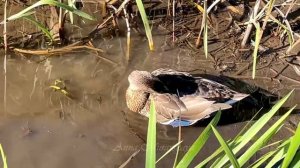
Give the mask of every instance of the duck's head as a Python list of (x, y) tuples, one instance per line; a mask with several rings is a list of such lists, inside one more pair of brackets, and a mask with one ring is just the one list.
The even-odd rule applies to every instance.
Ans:
[(128, 77), (129, 85), (129, 89), (136, 91), (142, 91), (150, 93), (154, 90), (152, 89), (155, 84), (155, 82), (159, 81), (157, 78), (150, 73), (146, 71), (142, 71), (136, 70), (134, 71), (132, 71)]

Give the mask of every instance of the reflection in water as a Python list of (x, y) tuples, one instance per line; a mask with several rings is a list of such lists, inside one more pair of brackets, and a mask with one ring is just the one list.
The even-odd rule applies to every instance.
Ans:
[[(10, 167), (111, 167), (119, 166), (134, 152), (141, 149), (140, 153), (129, 163), (128, 167), (144, 167), (144, 147), (143, 143), (146, 138), (147, 128), (147, 118), (128, 111), (126, 107), (124, 95), (128, 85), (127, 76), (134, 69), (151, 71), (158, 68), (172, 68), (184, 71), (190, 71), (198, 69), (199, 73), (203, 73), (203, 69), (210, 73), (215, 71), (206, 67), (212, 67), (209, 61), (198, 61), (204, 57), (190, 57), (190, 51), (178, 48), (174, 49), (164, 49), (164, 40), (160, 37), (155, 38), (156, 52), (149, 52), (147, 41), (137, 37), (132, 40), (131, 58), (127, 63), (122, 44), (126, 44), (124, 39), (104, 40), (98, 43), (98, 47), (108, 51), (102, 55), (110, 60), (101, 58), (94, 52), (85, 52), (51, 57), (46, 60), (39, 58), (22, 59), (18, 57), (8, 60), (7, 85), (7, 112), (0, 111), (0, 141), (3, 145), (8, 158), (8, 163)], [(162, 154), (171, 146), (177, 142), (178, 130), (168, 126), (158, 125), (158, 157)], [(182, 135), (184, 142), (180, 153), (183, 154), (202, 131), (203, 127), (196, 127), (183, 128)], [(228, 138), (236, 135), (245, 123), (224, 125), (219, 128), (222, 135)], [(209, 145), (205, 146), (204, 151), (198, 159), (208, 155), (219, 146), (217, 141), (211, 137)], [(64, 89), (72, 95), (68, 98), (59, 90), (54, 91), (50, 87), (57, 79), (62, 80), (65, 86), (57, 86)], [(160, 167), (165, 166), (169, 167), (174, 160), (175, 151), (159, 163)], [(0, 86), (1, 95), (3, 95), (3, 82)], [(1, 101), (0, 108), (3, 109), (3, 101)]]

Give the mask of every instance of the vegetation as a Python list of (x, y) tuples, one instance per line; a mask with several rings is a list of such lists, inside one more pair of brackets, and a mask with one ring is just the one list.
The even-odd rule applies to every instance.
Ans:
[[(289, 20), (289, 15), (294, 8), (299, 9), (299, 5), (294, 1), (277, 4), (275, 0), (264, 1), (258, 0), (250, 5), (243, 1), (232, 2), (219, 0), (209, 1), (205, 0), (197, 1), (188, 1), (177, 4), (168, 0), (168, 5), (157, 9), (157, 2), (137, 0), (133, 2), (129, 0), (119, 1), (115, 0), (104, 3), (101, 9), (103, 15), (97, 20), (93, 12), (84, 12), (76, 5), (77, 1), (70, 0), (66, 2), (55, 0), (38, 0), (27, 6), (22, 10), (10, 16), (7, 16), (7, 4), (10, 2), (6, 0), (4, 7), (4, 16), (0, 24), (3, 25), (3, 37), (0, 37), (0, 46), (7, 51), (13, 51), (20, 55), (24, 54), (42, 56), (56, 55), (77, 50), (87, 49), (102, 53), (104, 51), (93, 46), (92, 40), (103, 34), (103, 30), (111, 31), (110, 35), (114, 37), (119, 35), (120, 26), (117, 20), (124, 19), (126, 25), (127, 41), (127, 61), (130, 62), (131, 37), (133, 29), (147, 38), (150, 51), (155, 51), (152, 33), (155, 27), (163, 28), (167, 33), (167, 40), (172, 36), (172, 41), (165, 40), (168, 45), (187, 48), (197, 56), (201, 53), (205, 54), (206, 59), (210, 58), (214, 64), (213, 68), (218, 72), (229, 71), (224, 62), (244, 63), (243, 54), (235, 54), (243, 51), (251, 56), (246, 65), (233, 71), (228, 75), (242, 79), (249, 79), (249, 77), (241, 74), (250, 68), (250, 79), (256, 79), (258, 69), (269, 68), (272, 63), (274, 57), (264, 57), (264, 53), (275, 51), (281, 47), (285, 49), (280, 56), (277, 52), (274, 58), (287, 64), (280, 72), (273, 70), (275, 74), (271, 77), (263, 76), (262, 79), (277, 80), (281, 84), (282, 78), (286, 81), (295, 83), (299, 85), (300, 81), (283, 75), (282, 72), (289, 66), (295, 69), (296, 74), (300, 76), (299, 62), (295, 64), (292, 60), (300, 60), (298, 46), (299, 40), (294, 39), (300, 37), (298, 33), (298, 21)], [(291, 91), (257, 121), (251, 121), (252, 126), (247, 126), (235, 137), (226, 141), (219, 132), (217, 126), (221, 116), (219, 111), (181, 159), (178, 159), (178, 151), (183, 141), (179, 138), (177, 143), (157, 160), (156, 153), (156, 130), (155, 105), (151, 103), (147, 140), (146, 167), (152, 168), (168, 154), (177, 148), (177, 154), (174, 160), (174, 167), (182, 168), (190, 165), (206, 143), (213, 133), (220, 144), (220, 148), (196, 166), (199, 167), (260, 167), (271, 167), (278, 163), (283, 167), (300, 167), (300, 152), (298, 152), (300, 141), (300, 124), (292, 137), (287, 137), (275, 143), (269, 144), (270, 139), (283, 127), (284, 122), (296, 106), (292, 107), (264, 132), (262, 130), (279, 109), (288, 99), (292, 93)], [(38, 28), (42, 35), (35, 38), (46, 38), (47, 46), (41, 50), (33, 36), (37, 32), (24, 33), (24, 37), (14, 37), (8, 38), (9, 31), (7, 25), (21, 19), (31, 23)], [(74, 14), (82, 19), (97, 22), (94, 28), (85, 36), (68, 41), (65, 24), (70, 23), (74, 26), (80, 27), (74, 24)], [(44, 22), (36, 16), (37, 11), (44, 8), (51, 9), (58, 13), (58, 27), (54, 30), (54, 26)], [(234, 33), (227, 39), (218, 32), (219, 24), (226, 19), (218, 20), (218, 16), (225, 8), (228, 12), (231, 20), (226, 31)], [(227, 54), (226, 45), (235, 47), (230, 48), (230, 54), (220, 58), (212, 55), (209, 47), (212, 42), (224, 39), (223, 53)], [(61, 80), (57, 80), (49, 87), (67, 96), (71, 96)], [(250, 158), (259, 151), (270, 145), (273, 149), (267, 152), (254, 162), (249, 163)], [(263, 43), (274, 36), (279, 39), (280, 47), (265, 47)], [(4, 60), (4, 106), (6, 106), (6, 54)], [(3, 163), (7, 167), (5, 154), (0, 144)], [(142, 21), (144, 31), (139, 31), (138, 23)], [(168, 12), (156, 15), (156, 11), (164, 10), (166, 8)], [(30, 35), (31, 39), (25, 39), (25, 35)], [(248, 12), (244, 12), (243, 8), (249, 8)], [(192, 11), (185, 10), (192, 7)], [(234, 43), (228, 43), (231, 39)], [(59, 39), (55, 38), (58, 33)], [(235, 37), (242, 37), (241, 40)], [(246, 148), (246, 144), (251, 146)], [(259, 67), (260, 63), (264, 65)], [(242, 150), (246, 151), (241, 154)]]
[[(243, 39), (241, 43), (241, 49), (245, 49), (248, 41), (253, 45), (252, 78), (255, 78), (257, 66), (257, 61), (259, 57), (260, 44), (263, 37), (268, 26), (275, 22), (278, 26), (280, 37), (287, 36), (290, 46), (291, 51), (294, 43), (294, 36), (296, 33), (292, 29), (291, 24), (287, 21), (287, 17), (293, 7), (295, 7), (295, 3), (291, 2), (290, 4), (277, 4), (274, 8), (275, 0), (265, 2), (261, 1), (256, 1), (251, 11), (250, 16), (248, 21), (242, 22), (246, 29), (245, 28)], [(53, 28), (45, 26), (42, 22), (37, 20), (36, 17), (31, 16), (36, 13), (34, 10), (42, 6), (47, 6), (56, 7), (60, 11), (58, 16), (59, 20), (60, 40), (64, 39), (66, 34), (62, 33), (66, 19), (66, 14), (69, 14), (70, 22), (73, 23), (73, 13), (85, 19), (91, 20), (95, 20), (94, 17), (76, 8), (77, 1), (72, 0), (68, 0), (67, 4), (54, 0), (40, 0), (12, 16), (8, 16), (5, 20), (9, 22), (18, 19), (22, 18), (32, 23), (38, 27), (52, 43), (54, 40), (54, 34), (59, 32), (50, 30)], [(197, 47), (203, 45), (204, 54), (208, 59), (208, 50), (209, 34), (213, 28), (211, 25), (212, 21), (210, 14), (217, 5), (225, 5), (232, 13), (240, 15), (241, 18), (244, 14), (243, 11), (225, 1), (225, 2), (218, 0), (211, 2), (205, 0), (201, 3), (197, 3), (191, 2), (195, 8), (199, 10), (202, 15), (202, 22), (195, 46)], [(129, 17), (133, 16), (132, 7), (129, 0), (127, 0), (119, 5), (114, 1), (103, 6), (103, 11), (109, 11), (110, 6), (115, 5), (114, 10), (109, 17), (103, 16), (108, 18), (103, 23), (99, 23), (93, 31), (89, 34), (88, 38), (92, 38), (95, 34), (106, 26), (108, 26), (109, 21), (112, 21), (123, 12), (125, 17), (127, 28), (127, 54), (129, 59), (130, 41), (130, 33), (133, 19)], [(141, 0), (136, 0), (136, 4), (145, 28), (146, 35), (148, 39), (150, 50), (154, 50), (154, 43), (152, 38), (151, 27), (149, 23), (149, 13), (146, 12), (149, 7), (145, 7)], [(176, 10), (174, 7), (173, 14), (173, 42), (176, 37), (174, 33), (175, 31), (175, 24)], [(253, 25), (255, 27), (254, 40), (248, 40), (251, 37)], [(279, 17), (274, 17), (274, 10), (278, 13)], [(28, 53), (26, 51), (16, 50), (18, 52)], [(281, 9), (288, 5), (289, 5), (288, 9)], [(242, 4), (244, 1), (236, 2)], [(65, 13), (61, 11), (65, 9)], [(168, 9), (172, 7), (169, 5)], [(279, 20), (280, 16), (282, 21)], [(3, 24), (4, 20), (0, 23)], [(82, 40), (86, 39), (85, 36)], [(7, 41), (3, 40), (6, 44)], [(65, 52), (70, 52), (69, 50)]]
[[(197, 168), (206, 167), (210, 163), (210, 167), (230, 167), (230, 165), (236, 168), (245, 166), (246, 163), (250, 167), (271, 167), (280, 162), (282, 168), (293, 167), (300, 164), (299, 155), (298, 151), (300, 143), (299, 139), (300, 135), (300, 124), (298, 127), (293, 136), (282, 140), (276, 143), (268, 144), (271, 138), (281, 129), (284, 124), (284, 122), (296, 106), (293, 107), (289, 110), (274, 123), (266, 131), (262, 132), (261, 131), (284, 103), (288, 100), (293, 91), (292, 91), (275, 104), (271, 110), (256, 121), (249, 128), (245, 127), (235, 138), (225, 141), (215, 127), (221, 116), (221, 112), (217, 113), (210, 123), (204, 130), (180, 161), (175, 167), (180, 168), (188, 167), (195, 157), (200, 151), (205, 144), (207, 140), (213, 132), (222, 146), (211, 155), (196, 166)], [(155, 167), (155, 165), (148, 163), (155, 163), (155, 147), (156, 123), (152, 121), (155, 117), (155, 110), (152, 102), (150, 113), (148, 129), (146, 167)], [(273, 146), (273, 149), (259, 158), (255, 162), (251, 163), (248, 162), (253, 155), (267, 146)], [(250, 143), (250, 147), (246, 146), (252, 139), (254, 143)], [(236, 155), (242, 150), (246, 151), (242, 154)], [(257, 134), (262, 134), (256, 139)], [(174, 146), (181, 145), (179, 144), (175, 144)], [(171, 151), (167, 151), (168, 154)]]
[(1, 156), (2, 156), (3, 168), (7, 168), (8, 167), (7, 164), (6, 157), (3, 149), (2, 144), (0, 144), (0, 148)]

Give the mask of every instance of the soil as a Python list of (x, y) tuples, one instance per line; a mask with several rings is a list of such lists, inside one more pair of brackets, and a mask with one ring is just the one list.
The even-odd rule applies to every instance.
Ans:
[[(15, 48), (21, 48), (27, 50), (53, 48), (48, 41), (33, 24), (21, 19), (8, 23), (9, 49), (7, 63), (6, 83), (7, 87), (6, 102), (6, 110), (0, 110), (0, 142), (4, 148), (9, 167), (35, 167), (39, 168), (54, 167), (120, 167), (135, 151), (141, 151), (125, 166), (130, 167), (143, 167), (145, 158), (145, 142), (147, 130), (147, 119), (130, 111), (126, 108), (124, 92), (128, 86), (127, 77), (130, 72), (135, 69), (152, 71), (158, 68), (171, 68), (182, 71), (187, 71), (193, 74), (209, 75), (229, 82), (233, 81), (232, 87), (239, 91), (251, 93), (256, 101), (246, 100), (232, 109), (224, 112), (218, 129), (225, 139), (233, 138), (254, 114), (258, 110), (263, 107), (262, 113), (267, 111), (277, 99), (294, 89), (294, 93), (281, 111), (285, 112), (300, 101), (300, 80), (299, 75), (291, 63), (281, 57), (286, 55), (286, 51), (289, 46), (286, 40), (281, 40), (279, 31), (276, 26), (268, 28), (262, 39), (256, 71), (256, 78), (252, 80), (252, 57), (253, 47), (249, 45), (242, 49), (240, 45), (245, 29), (241, 24), (247, 20), (247, 16), (237, 15), (231, 12), (232, 16), (230, 20), (230, 13), (223, 5), (216, 12), (212, 12), (209, 32), (208, 59), (204, 56), (203, 48), (195, 45), (202, 19), (195, 9), (186, 11), (184, 5), (180, 8), (183, 12), (178, 14), (175, 26), (175, 37), (173, 43), (172, 30), (172, 19), (165, 17), (166, 7), (162, 5), (154, 8), (149, 13), (159, 9), (160, 13), (152, 17), (155, 51), (149, 51), (147, 39), (144, 34), (141, 20), (136, 16), (136, 23), (131, 30), (131, 45), (128, 53), (126, 42), (126, 24), (122, 16), (117, 20), (119, 27), (113, 27), (111, 23), (88, 39), (88, 43), (105, 52), (86, 49), (75, 50), (51, 55), (38, 55), (16, 52)], [(75, 25), (65, 23), (67, 43), (82, 41), (84, 45), (88, 37), (98, 23), (102, 23), (107, 17), (101, 15), (103, 11), (97, 10), (102, 4), (86, 3), (82, 10), (98, 16), (96, 21), (90, 22), (75, 16)], [(178, 130), (171, 127), (158, 125), (158, 157), (166, 151), (177, 142)], [(208, 120), (182, 130), (182, 136), (184, 141), (180, 155), (184, 153), (205, 127)], [(272, 141), (291, 136), (290, 129), (295, 129), (300, 121), (298, 106), (285, 125)], [(212, 136), (208, 143), (193, 163), (195, 165), (219, 147), (218, 141)], [(50, 11), (48, 7), (38, 8), (35, 17), (42, 19), (43, 23), (50, 25)], [(12, 15), (24, 8), (23, 0), (9, 5), (8, 16)], [(169, 167), (174, 159), (175, 151), (157, 165), (160, 167)], [(0, 73), (0, 93), (4, 96), (4, 73)], [(3, 4), (0, 4), (0, 19), (3, 20)], [(292, 15), (297, 15), (299, 9), (292, 9)], [(297, 23), (297, 17), (292, 17), (290, 23)], [(0, 109), (4, 109), (4, 101), (0, 101)], [(56, 43), (54, 48), (60, 48), (62, 44)], [(0, 55), (4, 55), (4, 50), (0, 50)], [(294, 26), (294, 32), (300, 31)], [(5, 69), (2, 63), (0, 68)], [(61, 91), (66, 90), (67, 95)], [(298, 58), (296, 53), (293, 58)], [(1, 33), (4, 27), (0, 27)], [(251, 39), (255, 40), (252, 34)], [(276, 116), (271, 123), (275, 121)]]

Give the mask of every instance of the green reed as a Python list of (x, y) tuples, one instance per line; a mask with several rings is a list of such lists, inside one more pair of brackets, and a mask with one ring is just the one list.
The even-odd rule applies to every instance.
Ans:
[[(221, 112), (217, 113), (210, 123), (204, 130), (176, 166), (176, 168), (187, 168), (193, 160), (198, 154), (207, 141), (211, 134), (213, 132), (221, 145), (216, 151), (206, 158), (196, 166), (197, 168), (206, 167), (215, 167), (219, 168), (224, 167), (245, 167), (245, 165), (259, 150), (272, 146), (277, 146), (259, 158), (251, 164), (251, 167), (259, 167), (264, 166), (271, 167), (280, 162), (281, 166), (285, 168), (291, 166), (296, 166), (300, 165), (300, 152), (298, 152), (300, 141), (300, 123), (293, 136), (279, 141), (275, 143), (269, 144), (268, 143), (273, 136), (281, 129), (284, 124), (284, 122), (295, 108), (295, 106), (290, 109), (257, 138), (256, 139), (257, 133), (263, 131), (262, 130), (282, 106), (286, 102), (293, 92), (293, 90), (274, 105), (270, 110), (256, 121), (250, 121), (254, 123), (248, 129), (248, 124), (242, 129), (243, 131), (233, 138), (229, 140), (225, 141), (215, 127), (220, 119)], [(146, 167), (152, 168), (155, 167), (156, 149), (155, 151), (156, 135), (155, 109), (153, 101), (151, 103), (151, 107), (148, 126)], [(181, 144), (181, 141), (169, 149), (157, 162), (159, 161), (169, 153), (177, 146)], [(244, 151), (240, 157), (236, 154), (242, 150)], [(253, 143), (249, 145), (251, 139)], [(209, 162), (211, 166), (207, 166)]]

